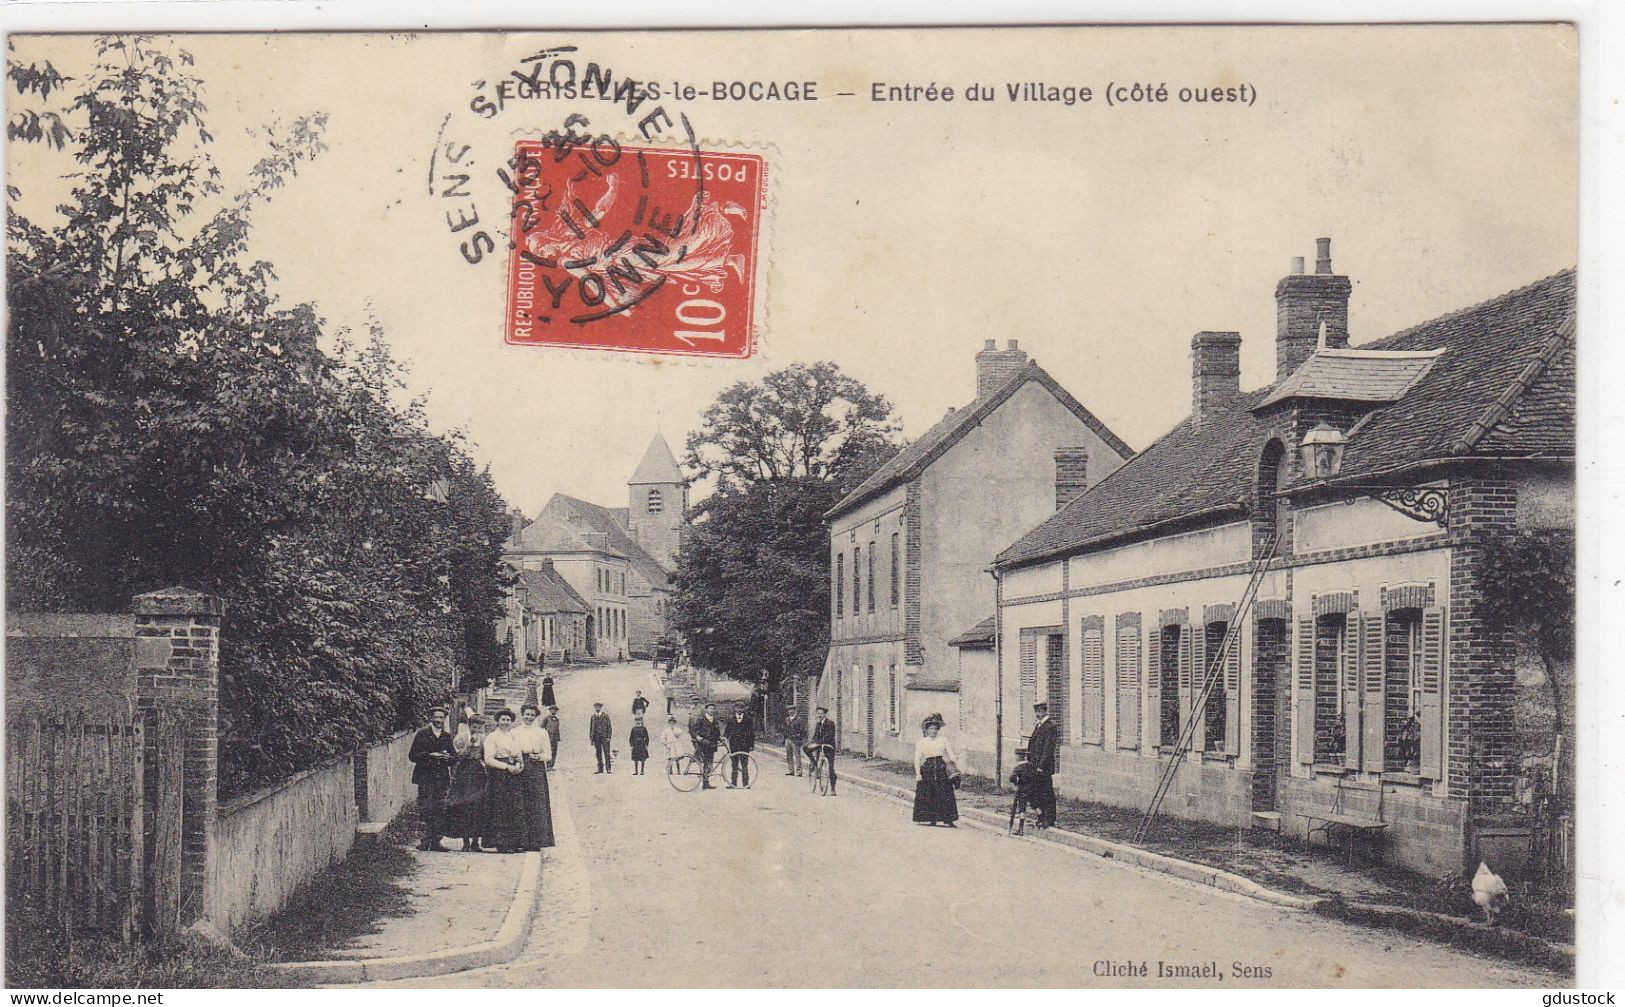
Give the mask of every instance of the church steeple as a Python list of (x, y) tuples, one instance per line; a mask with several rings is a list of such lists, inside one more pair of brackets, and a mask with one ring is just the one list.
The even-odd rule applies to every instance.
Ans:
[(688, 502), (687, 484), (671, 450), (663, 436), (657, 432), (628, 483), (627, 527), (640, 546), (668, 570), (675, 569)]

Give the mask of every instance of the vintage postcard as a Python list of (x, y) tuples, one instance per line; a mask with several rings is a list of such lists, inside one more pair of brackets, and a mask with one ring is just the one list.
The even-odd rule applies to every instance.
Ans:
[(1577, 457), (1592, 327), (1580, 252), (1580, 41), (1572, 23), (715, 30), (12, 34), (6, 50), (6, 983), (13, 987), (1177, 987), (1563, 987), (1596, 982), (1592, 780), (1596, 654), (1576, 653)]

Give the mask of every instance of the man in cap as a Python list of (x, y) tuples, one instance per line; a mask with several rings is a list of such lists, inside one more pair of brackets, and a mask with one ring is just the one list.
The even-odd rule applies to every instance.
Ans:
[(1053, 777), (1058, 770), (1059, 728), (1055, 720), (1050, 717), (1048, 703), (1038, 701), (1033, 707), (1037, 722), (1028, 740), (1027, 761), (1032, 765), (1031, 801), (1038, 809), (1038, 824), (1041, 829), (1055, 825), (1057, 811)]
[(802, 746), (807, 736), (806, 724), (798, 713), (797, 708), (792, 705), (787, 708), (783, 729), (785, 744), (786, 775), (798, 776), (802, 775)]
[(421, 824), (421, 837), (417, 849), (425, 851), (445, 851), (441, 839), (444, 833), (444, 802), (450, 783), (450, 767), (456, 755), (452, 733), (446, 727), (448, 711), (444, 706), (434, 706), (429, 712), (429, 723), (415, 734), (407, 756), (414, 765), (413, 780), (417, 787), (418, 797), (417, 805)]
[(690, 737), (695, 759), (701, 766), (703, 789), (715, 789), (710, 780), (711, 770), (722, 739), (722, 729), (716, 718), (715, 704), (706, 703), (701, 717), (690, 725)]
[(594, 711), (589, 722), (589, 739), (593, 745), (597, 764), (597, 774), (612, 772), (612, 756), (611, 743), (613, 735), (610, 717), (603, 709), (603, 703), (593, 703)]
[[(804, 748), (810, 758), (817, 758), (821, 752), (824, 767), (827, 771), (829, 783), (829, 795), (835, 796), (837, 779), (835, 767), (836, 729), (827, 707), (819, 706), (816, 710), (818, 718), (813, 729), (812, 739)], [(817, 771), (816, 764), (812, 771)]]

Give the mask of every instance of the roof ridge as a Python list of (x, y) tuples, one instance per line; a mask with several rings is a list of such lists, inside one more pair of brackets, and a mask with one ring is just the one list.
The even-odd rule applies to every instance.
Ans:
[(1576, 267), (1568, 267), (1514, 289), (1462, 308), (1447, 312), (1411, 325), (1384, 336), (1350, 349), (1380, 349), (1379, 344), (1398, 339), (1430, 326), (1476, 312), (1497, 302), (1508, 300), (1549, 283), (1558, 277), (1576, 272)]
[[(1031, 360), (995, 391), (963, 408), (957, 407), (929, 427), (834, 505), (823, 516), (826, 520), (850, 509), (895, 485), (907, 481), (931, 464), (988, 415), (1009, 399), (1029, 381), (1036, 380), (1054, 395), (1058, 401), (1126, 461), (1136, 455), (1133, 449), (1084, 406), (1035, 360)], [(917, 458), (908, 461), (876, 482), (888, 466), (917, 445), (923, 444), (936, 429), (945, 424), (955, 425), (959, 430), (948, 431)]]
[(1452, 445), (1452, 453), (1463, 454), (1472, 451), (1487, 433), (1508, 416), (1515, 405), (1569, 343), (1575, 335), (1575, 315), (1572, 307), (1541, 349), (1513, 381), (1484, 411)]

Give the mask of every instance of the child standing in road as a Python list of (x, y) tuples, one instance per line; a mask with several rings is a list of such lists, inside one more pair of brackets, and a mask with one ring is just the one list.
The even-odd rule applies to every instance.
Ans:
[(686, 754), (687, 734), (680, 729), (677, 718), (670, 716), (662, 735), (661, 740), (665, 749), (667, 764), (667, 773), (671, 774), (677, 771), (676, 762), (682, 755)]
[(644, 724), (644, 718), (640, 715), (634, 718), (634, 725), (631, 730), (629, 739), (631, 752), (631, 758), (634, 764), (634, 775), (645, 775), (645, 764), (649, 755), (650, 734)]

